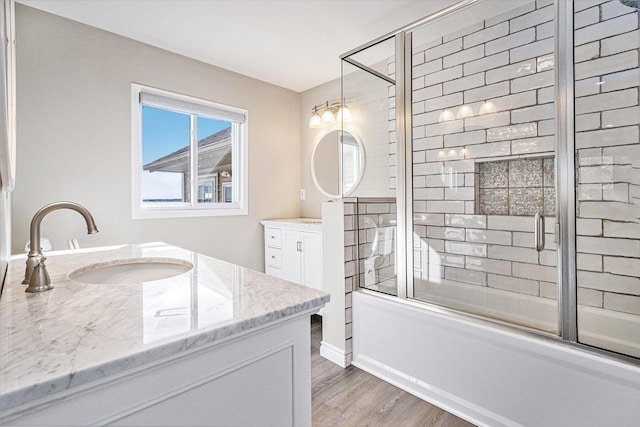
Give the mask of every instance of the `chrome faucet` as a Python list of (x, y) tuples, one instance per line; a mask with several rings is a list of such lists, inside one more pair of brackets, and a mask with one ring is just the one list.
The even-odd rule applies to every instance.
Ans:
[(54, 211), (62, 209), (68, 209), (75, 210), (83, 216), (87, 225), (88, 234), (94, 234), (98, 232), (96, 225), (92, 216), (88, 210), (79, 204), (72, 202), (60, 201), (62, 202), (55, 202), (45, 206), (36, 212), (31, 222), (30, 229), (30, 249), (26, 263), (25, 279), (21, 284), (29, 284), (25, 292), (41, 292), (49, 290), (53, 288), (45, 264), (46, 257), (44, 256), (40, 247), (40, 225), (45, 216)]

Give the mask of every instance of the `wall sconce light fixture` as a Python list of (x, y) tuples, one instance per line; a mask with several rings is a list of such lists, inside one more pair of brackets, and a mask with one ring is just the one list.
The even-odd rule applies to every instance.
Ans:
[(332, 125), (337, 122), (350, 122), (352, 119), (352, 114), (346, 103), (343, 106), (339, 101), (335, 101), (330, 104), (327, 100), (324, 104), (315, 105), (312, 109), (312, 115), (309, 122), (309, 128), (320, 128)]
[(321, 128), (322, 126), (322, 120), (318, 112), (317, 107), (316, 105), (312, 110), (312, 115), (309, 123), (309, 127), (312, 128)]

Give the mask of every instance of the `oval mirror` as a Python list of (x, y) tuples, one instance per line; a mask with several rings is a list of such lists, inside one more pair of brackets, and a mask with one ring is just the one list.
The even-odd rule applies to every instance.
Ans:
[(364, 146), (354, 132), (345, 130), (336, 129), (322, 132), (316, 137), (311, 162), (311, 170), (314, 183), (320, 192), (331, 198), (338, 198), (346, 196), (355, 190), (362, 178), (364, 172), (365, 160)]

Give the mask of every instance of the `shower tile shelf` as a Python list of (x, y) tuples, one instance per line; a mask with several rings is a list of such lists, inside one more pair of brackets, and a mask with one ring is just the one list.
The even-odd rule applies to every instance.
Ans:
[(554, 172), (555, 164), (554, 157), (536, 157), (494, 161), (482, 161), (476, 162), (476, 210), (477, 214), (496, 215), (531, 216), (539, 211), (547, 216), (555, 215), (555, 183)]

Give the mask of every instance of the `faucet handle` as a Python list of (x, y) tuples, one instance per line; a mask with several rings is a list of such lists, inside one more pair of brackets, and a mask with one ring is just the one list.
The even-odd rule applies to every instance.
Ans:
[(40, 262), (42, 255), (39, 255), (36, 253), (33, 254), (30, 252), (26, 261), (25, 276), (24, 280), (23, 280), (22, 284), (27, 285), (29, 284), (32, 275), (35, 268)]
[(29, 285), (26, 289), (25, 292), (33, 293), (42, 292), (53, 289), (47, 269), (45, 263), (46, 257), (42, 256), (43, 257), (39, 257), (39, 262), (35, 265), (30, 277), (29, 281)]

